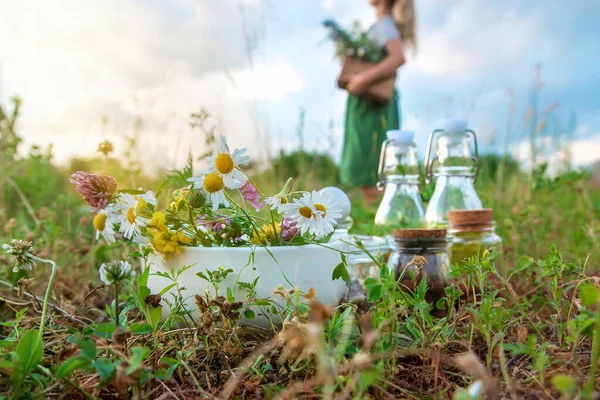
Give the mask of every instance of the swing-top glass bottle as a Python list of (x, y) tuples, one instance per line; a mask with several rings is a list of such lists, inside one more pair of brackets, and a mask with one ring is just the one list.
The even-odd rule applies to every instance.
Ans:
[[(479, 170), (479, 164), (477, 140), (475, 132), (467, 128), (467, 121), (458, 119), (447, 119), (443, 125), (443, 129), (437, 129), (432, 132), (429, 137), (425, 161), (426, 182), (431, 183), (435, 178), (436, 182), (434, 192), (427, 207), (425, 218), (427, 225), (432, 228), (444, 228), (448, 226), (447, 212), (453, 210), (463, 210), (482, 209), (482, 204), (474, 188)], [(436, 156), (432, 157), (432, 148), (435, 143), (436, 149)]]
[(414, 142), (414, 132), (403, 130), (391, 130), (387, 132), (387, 138), (382, 145), (378, 174), (378, 186), (380, 190), (384, 189), (384, 195), (376, 213), (375, 224), (380, 234), (391, 235), (393, 229), (421, 227), (424, 220), (424, 207), (419, 192), (419, 167), (416, 146)]

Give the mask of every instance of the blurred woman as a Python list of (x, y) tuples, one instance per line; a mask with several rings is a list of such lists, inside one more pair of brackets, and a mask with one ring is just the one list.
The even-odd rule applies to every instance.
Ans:
[(399, 129), (401, 125), (398, 90), (387, 104), (377, 103), (361, 96), (371, 84), (394, 74), (405, 62), (404, 47), (416, 48), (415, 25), (415, 12), (413, 0), (369, 0), (376, 14), (376, 22), (369, 28), (368, 37), (385, 49), (386, 57), (380, 62), (364, 72), (339, 78), (340, 82), (345, 83), (349, 93), (347, 104), (345, 127), (345, 134), (341, 166), (341, 180), (345, 185), (361, 187), (365, 201), (370, 204), (376, 195), (377, 171), (380, 149), (389, 129)]

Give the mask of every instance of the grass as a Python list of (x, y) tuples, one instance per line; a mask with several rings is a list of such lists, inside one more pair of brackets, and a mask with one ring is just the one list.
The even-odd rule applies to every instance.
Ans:
[[(147, 270), (141, 270), (139, 259), (145, 256), (121, 245), (107, 246), (94, 240), (89, 213), (66, 182), (71, 169), (61, 170), (40, 152), (21, 159), (6, 151), (13, 185), (3, 186), (3, 243), (13, 238), (33, 240), (39, 258), (56, 261), (56, 281), (49, 296), (46, 321), (40, 320), (45, 301), (40, 297), (47, 289), (50, 270), (38, 265), (33, 271), (13, 273), (14, 257), (0, 256), (2, 283), (0, 302), (0, 396), (7, 398), (133, 398), (137, 399), (244, 398), (447, 398), (466, 399), (491, 398), (593, 398), (598, 386), (597, 363), (600, 356), (600, 280), (598, 276), (600, 193), (590, 188), (588, 175), (572, 172), (550, 180), (541, 168), (527, 175), (506, 160), (491, 157), (485, 163), (477, 189), (485, 205), (493, 207), (505, 248), (504, 255), (493, 251), (453, 267), (452, 274), (461, 285), (448, 286), (444, 299), (436, 304), (447, 310), (443, 318), (433, 316), (424, 281), (411, 292), (403, 292), (379, 258), (380, 276), (367, 282), (370, 304), (368, 314), (347, 303), (331, 309), (313, 300), (313, 294), (281, 291), (274, 295), (284, 298), (291, 320), (280, 329), (271, 331), (238, 324), (242, 305), (227, 298), (196, 298), (203, 317), (193, 320), (181, 306), (166, 319), (161, 319), (157, 299), (147, 296)], [(258, 175), (262, 187), (279, 188), (290, 173), (300, 175), (304, 189), (335, 184), (335, 167), (324, 157), (302, 153), (278, 158), (276, 170)], [(137, 271), (136, 278), (111, 287), (100, 283), (98, 266), (111, 260), (129, 260)], [(151, 180), (120, 167), (117, 160), (77, 161), (79, 166), (116, 171), (120, 181), (143, 183)], [(365, 206), (351, 188), (356, 233), (371, 233), (375, 208)], [(217, 286), (228, 271), (214, 271), (205, 278)], [(509, 269), (508, 277), (500, 275), (495, 267), (502, 257)], [(36, 345), (37, 330), (44, 324), (41, 346)], [(432, 188), (423, 187), (425, 201)], [(300, 163), (303, 170), (289, 172)]]

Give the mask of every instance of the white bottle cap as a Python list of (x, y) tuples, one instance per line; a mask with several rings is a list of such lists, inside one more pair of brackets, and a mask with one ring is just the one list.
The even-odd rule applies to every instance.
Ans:
[(386, 134), (388, 139), (395, 142), (399, 144), (405, 144), (407, 145), (413, 143), (414, 138), (415, 134), (413, 131), (405, 130), (389, 130)]
[(449, 133), (462, 133), (466, 131), (467, 129), (467, 125), (468, 125), (467, 121), (462, 119), (449, 118), (443, 121), (443, 130)]

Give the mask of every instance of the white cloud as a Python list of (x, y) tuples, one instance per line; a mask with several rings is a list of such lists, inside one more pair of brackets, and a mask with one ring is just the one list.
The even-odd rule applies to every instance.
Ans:
[[(562, 143), (556, 143), (556, 139), (548, 137), (542, 138), (538, 141), (538, 164), (544, 162), (548, 162), (548, 173), (553, 176), (564, 171), (570, 167), (580, 168), (589, 166), (600, 160), (600, 131), (586, 138), (572, 140)], [(530, 141), (526, 140), (520, 142), (511, 148), (511, 153), (521, 164), (525, 170), (531, 170), (531, 148)]]
[(465, 0), (453, 3), (448, 9), (448, 13), (443, 24), (439, 28), (420, 36), (419, 51), (415, 60), (415, 67), (429, 75), (441, 75), (447, 77), (454, 75), (477, 74), (487, 68), (505, 65), (509, 66), (521, 57), (525, 52), (529, 51), (534, 43), (543, 43), (537, 36), (540, 32), (537, 19), (532, 16), (522, 15), (495, 7), (490, 7), (490, 3), (477, 0)]
[(330, 17), (332, 17), (343, 24), (348, 24), (358, 20), (364, 28), (375, 20), (375, 11), (369, 4), (369, 0), (322, 0), (321, 6), (324, 12)]
[[(190, 147), (200, 152), (203, 141), (198, 132), (189, 130), (189, 114), (204, 106), (213, 114), (221, 132), (231, 136), (232, 145), (258, 150), (255, 138), (268, 123), (250, 109), (247, 101), (278, 100), (302, 88), (303, 81), (299, 73), (283, 59), (266, 59), (249, 69), (242, 17), (237, 2), (199, 2), (183, 0), (170, 4), (145, 2), (63, 0), (51, 3), (30, 1), (16, 2), (0, 0), (0, 8), (8, 24), (0, 24), (0, 68), (4, 102), (14, 94), (24, 99), (20, 129), (27, 144), (55, 144), (55, 154), (60, 162), (75, 154), (92, 154), (100, 140), (109, 138), (122, 146), (124, 136), (132, 133), (135, 119), (141, 119), (143, 125), (139, 135), (139, 145), (143, 156), (166, 164), (179, 148), (177, 158), (183, 162)], [(252, 29), (259, 22), (264, 0), (244, 0), (247, 29)], [(101, 122), (103, 117), (109, 121), (105, 126)]]
[(253, 70), (243, 69), (231, 72), (232, 84), (226, 93), (232, 98), (249, 98), (271, 100), (279, 100), (285, 96), (298, 91), (304, 87), (304, 83), (298, 72), (284, 60), (280, 59), (271, 60), (267, 63), (260, 63), (255, 66)]

